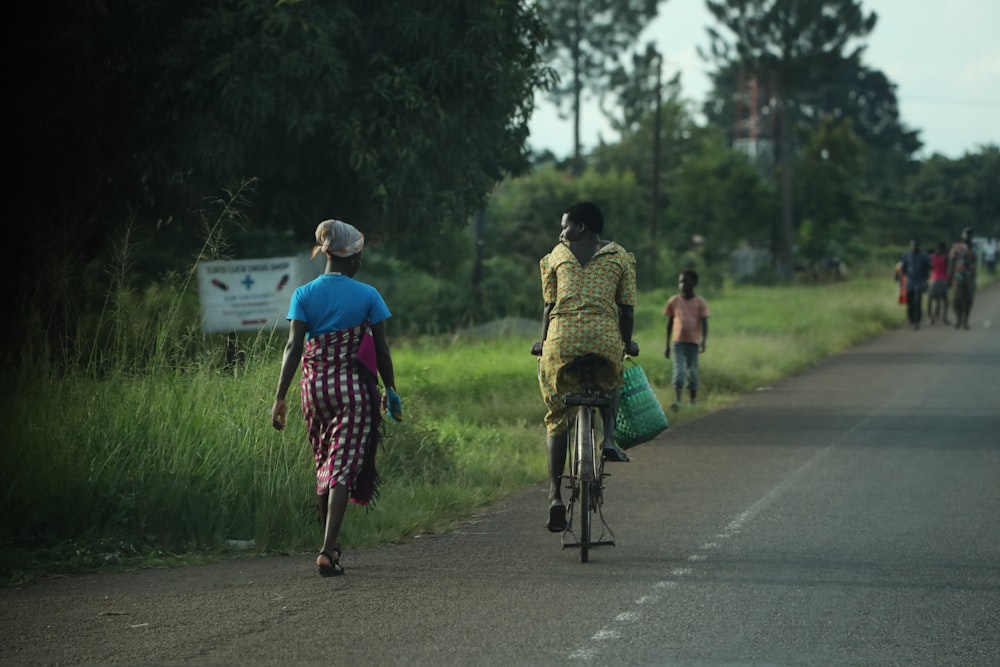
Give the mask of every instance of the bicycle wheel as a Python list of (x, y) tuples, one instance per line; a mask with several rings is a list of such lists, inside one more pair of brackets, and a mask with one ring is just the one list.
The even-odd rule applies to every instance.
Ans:
[(578, 413), (577, 426), (577, 456), (580, 469), (577, 478), (579, 486), (580, 524), (580, 554), (581, 562), (586, 563), (589, 559), (589, 550), (591, 545), (593, 504), (592, 492), (593, 484), (593, 414), (590, 408), (581, 408)]

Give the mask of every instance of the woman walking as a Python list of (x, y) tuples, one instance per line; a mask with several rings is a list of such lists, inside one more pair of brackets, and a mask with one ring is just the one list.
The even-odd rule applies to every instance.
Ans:
[[(401, 419), (401, 402), (395, 391), (394, 370), (384, 322), (391, 314), (376, 288), (353, 279), (361, 264), (364, 238), (356, 228), (339, 220), (325, 220), (316, 227), (313, 256), (322, 251), (327, 257), (325, 273), (294, 291), (289, 308), (290, 333), (284, 351), (271, 417), (274, 429), (283, 430), (286, 424), (286, 396), (297, 367), (301, 363), (301, 407), (314, 457), (321, 522), (324, 527), (323, 545), (315, 562), (322, 577), (344, 574), (340, 559), (344, 552), (337, 539), (349, 501), (366, 507), (377, 495), (378, 476), (375, 463), (381, 423), (380, 407), (387, 408), (396, 420)], [(379, 395), (378, 375), (385, 386), (386, 396)]]

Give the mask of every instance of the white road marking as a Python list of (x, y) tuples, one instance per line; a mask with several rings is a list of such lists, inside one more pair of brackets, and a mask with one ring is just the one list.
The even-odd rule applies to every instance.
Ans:
[[(841, 442), (877, 415), (872, 413), (860, 421), (822, 449), (750, 506), (730, 521), (722, 532), (715, 535), (716, 542), (712, 542), (702, 545), (701, 550), (715, 550), (720, 548), (720, 543), (740, 534), (743, 529), (749, 522), (793, 485)], [(577, 649), (570, 654), (570, 659), (574, 659), (591, 661), (599, 656), (595, 648), (582, 647)], [(622, 633), (617, 630), (602, 629), (593, 636), (591, 641), (608, 641), (622, 638)], [(677, 578), (688, 576), (695, 572), (691, 567), (680, 567), (671, 569), (670, 575)], [(660, 601), (660, 596), (652, 595), (638, 598), (635, 604), (640, 605), (654, 604)], [(631, 622), (639, 619), (639, 614), (630, 611), (619, 614), (616, 619), (620, 621), (627, 620)], [(668, 580), (655, 583), (653, 588), (662, 589), (676, 588), (678, 582)], [(693, 553), (686, 558), (691, 562), (703, 562), (708, 560), (709, 555), (701, 553)]]

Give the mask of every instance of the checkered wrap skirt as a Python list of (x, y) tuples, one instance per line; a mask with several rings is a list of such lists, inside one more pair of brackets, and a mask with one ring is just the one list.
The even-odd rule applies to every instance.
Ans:
[(376, 378), (359, 364), (356, 359), (362, 336), (368, 329), (367, 324), (310, 338), (306, 342), (302, 359), (301, 390), (301, 406), (315, 463), (317, 495), (325, 495), (333, 485), (342, 484), (350, 491), (350, 501), (360, 505), (368, 505), (377, 493), (378, 477), (375, 466), (375, 456), (380, 437), (380, 397)]

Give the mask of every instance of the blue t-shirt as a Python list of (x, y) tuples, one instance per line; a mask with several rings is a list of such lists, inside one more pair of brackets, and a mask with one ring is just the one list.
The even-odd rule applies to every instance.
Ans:
[(913, 252), (909, 251), (903, 255), (901, 261), (903, 273), (907, 276), (907, 289), (922, 289), (930, 276), (931, 268), (931, 261), (929, 255), (922, 251)]
[(377, 289), (347, 276), (336, 274), (324, 274), (296, 289), (291, 298), (287, 319), (306, 322), (308, 329), (307, 337), (312, 337), (357, 326), (365, 322), (376, 324), (391, 316), (389, 309)]

